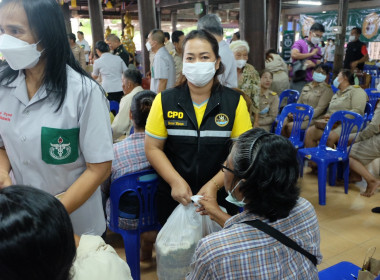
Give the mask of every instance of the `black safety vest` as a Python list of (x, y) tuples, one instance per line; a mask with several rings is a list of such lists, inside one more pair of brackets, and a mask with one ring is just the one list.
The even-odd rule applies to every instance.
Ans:
[[(348, 43), (345, 56), (344, 64), (344, 68), (347, 69), (351, 69), (351, 62), (356, 61), (360, 59), (364, 56), (361, 51), (364, 44), (364, 43), (358, 40), (357, 41)], [(358, 69), (363, 70), (364, 66), (364, 63), (361, 63), (357, 65)]]
[[(188, 87), (187, 85), (179, 89), (174, 87), (161, 93), (163, 115), (168, 134), (165, 145), (164, 151), (169, 160), (178, 173), (183, 177), (192, 189), (193, 194), (197, 193), (203, 185), (209, 181), (221, 168), (220, 164), (223, 163), (228, 155), (231, 142), (230, 138), (235, 118), (236, 109), (240, 98), (240, 94), (226, 87), (220, 86), (211, 93), (199, 130), (193, 104)], [(168, 185), (165, 185), (166, 191), (170, 190)]]

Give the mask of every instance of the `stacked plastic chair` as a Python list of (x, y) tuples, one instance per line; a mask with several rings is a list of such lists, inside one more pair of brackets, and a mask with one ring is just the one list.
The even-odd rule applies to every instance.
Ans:
[[(124, 242), (126, 258), (128, 264), (131, 270), (132, 278), (136, 280), (140, 280), (140, 234), (147, 231), (159, 230), (160, 226), (157, 219), (155, 196), (158, 184), (158, 176), (154, 170), (146, 170), (126, 175), (125, 175), (117, 179), (111, 184), (110, 193), (110, 212), (109, 229), (114, 232), (122, 235)], [(131, 192), (138, 198), (139, 204), (139, 212), (138, 223), (136, 229), (123, 229), (120, 225), (121, 219), (119, 211), (119, 202), (122, 195), (127, 192)]]
[[(348, 145), (349, 136), (355, 126), (357, 128), (356, 137), (362, 126), (363, 122), (363, 117), (355, 112), (345, 111), (339, 111), (332, 114), (324, 130), (323, 134), (317, 147), (299, 149), (298, 152), (300, 168), (300, 177), (303, 177), (303, 170), (305, 158), (314, 162), (318, 165), (318, 180), (319, 202), (320, 205), (326, 205), (326, 194), (327, 168), (330, 168), (330, 184), (335, 184), (331, 178), (336, 178), (336, 164), (338, 163), (342, 165), (344, 184), (345, 193), (348, 194), (349, 168), (349, 154), (353, 141)], [(330, 133), (333, 128), (333, 125), (338, 122), (341, 122), (342, 130), (335, 150), (326, 146), (327, 140)]]

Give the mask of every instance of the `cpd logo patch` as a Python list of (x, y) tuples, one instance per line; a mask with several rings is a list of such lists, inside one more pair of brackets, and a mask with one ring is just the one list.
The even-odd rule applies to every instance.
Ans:
[(215, 122), (218, 126), (222, 127), (226, 126), (229, 122), (229, 119), (227, 115), (222, 113), (215, 116)]

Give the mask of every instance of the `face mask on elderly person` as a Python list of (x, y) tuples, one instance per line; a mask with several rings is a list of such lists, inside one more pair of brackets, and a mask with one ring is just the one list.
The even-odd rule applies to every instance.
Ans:
[(240, 69), (244, 68), (247, 62), (247, 60), (241, 59), (237, 60), (236, 61), (237, 67)]

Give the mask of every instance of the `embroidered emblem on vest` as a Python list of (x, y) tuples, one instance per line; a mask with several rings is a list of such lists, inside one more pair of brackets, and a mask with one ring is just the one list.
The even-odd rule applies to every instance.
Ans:
[(223, 127), (227, 125), (229, 123), (229, 119), (227, 115), (222, 113), (215, 116), (215, 122), (219, 127)]

